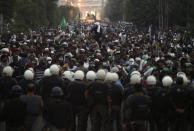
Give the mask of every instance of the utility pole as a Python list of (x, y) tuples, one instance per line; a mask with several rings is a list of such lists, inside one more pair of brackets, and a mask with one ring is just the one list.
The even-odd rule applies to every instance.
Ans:
[(158, 0), (159, 4), (159, 17), (158, 21), (159, 19), (158, 25), (159, 23), (159, 30), (161, 30), (162, 26), (161, 28), (162, 18), (162, 14), (161, 9), (162, 5), (161, 4), (161, 0)]
[(169, 17), (169, 13), (168, 12), (169, 8), (168, 4), (168, 0), (165, 0), (165, 21), (164, 22), (165, 24), (164, 28), (167, 29), (168, 29), (168, 26), (169, 22), (168, 24)]
[(104, 16), (104, 0), (101, 0), (101, 20)]
[(169, 16), (168, 9), (168, 0), (159, 0), (159, 30), (163, 30), (168, 28), (168, 20)]
[(3, 32), (3, 14), (0, 14), (0, 34), (4, 33)]

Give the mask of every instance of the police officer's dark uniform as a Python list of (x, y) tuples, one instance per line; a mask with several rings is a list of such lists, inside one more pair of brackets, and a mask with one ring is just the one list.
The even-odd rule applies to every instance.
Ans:
[[(27, 92), (27, 88), (28, 84), (32, 83), (36, 85), (37, 88), (38, 86), (38, 85), (34, 80), (30, 80), (22, 79), (19, 81), (19, 84), (22, 88), (25, 95)], [(37, 91), (38, 91), (38, 90), (37, 89)]]
[(69, 84), (68, 89), (68, 93), (67, 97), (69, 101), (72, 105), (74, 122), (73, 129), (71, 130), (75, 131), (76, 129), (76, 117), (78, 118), (77, 131), (86, 131), (87, 127), (88, 114), (89, 110), (87, 106), (87, 102), (86, 100), (85, 93), (87, 86), (84, 82), (79, 80), (75, 80), (75, 81)]
[(26, 103), (27, 105), (27, 113), (25, 121), (25, 126), (26, 130), (32, 130), (32, 129), (34, 125), (34, 123), (41, 114), (42, 109), (43, 105), (42, 98), (41, 96), (36, 95), (36, 85), (32, 82), (27, 85), (27, 93), (26, 95), (22, 95), (20, 96), (20, 100)]
[(159, 88), (157, 92), (156, 91), (156, 95), (155, 99), (152, 99), (152, 103), (153, 101), (155, 102), (153, 110), (154, 110), (154, 119), (156, 123), (156, 125), (157, 131), (166, 131), (168, 130), (169, 120), (170, 103), (169, 97), (169, 93), (167, 87), (163, 87), (165, 88)]
[(191, 104), (191, 95), (189, 90), (183, 84), (183, 78), (181, 77), (177, 77), (176, 82), (176, 86), (171, 89), (170, 94), (170, 99), (172, 111), (172, 115), (170, 119), (171, 121), (171, 130), (174, 131), (180, 131), (187, 130), (188, 124), (188, 119), (189, 111)]
[(50, 128), (51, 130), (55, 128), (59, 130), (60, 131), (70, 131), (73, 123), (73, 115), (72, 108), (68, 101), (64, 99), (63, 94), (63, 93), (62, 89), (58, 87), (55, 87), (52, 89), (51, 96), (45, 104), (43, 114), (44, 119), (47, 121), (47, 128)]
[(134, 87), (134, 94), (130, 95), (125, 102), (124, 107), (124, 113), (127, 110), (129, 110), (129, 115), (128, 113), (129, 121), (125, 122), (125, 124), (129, 124), (128, 129), (128, 130), (137, 131), (145, 131), (147, 127), (145, 126), (147, 125), (146, 122), (148, 120), (148, 116), (150, 109), (151, 101), (150, 97), (147, 96), (143, 94), (142, 88), (140, 84), (136, 84)]
[(91, 114), (92, 127), (92, 131), (109, 131), (111, 126), (110, 123), (109, 109), (108, 98), (108, 85), (103, 82), (103, 80), (96, 80), (98, 81), (91, 83), (89, 89), (90, 89), (89, 94), (88, 101), (89, 99), (89, 105), (90, 105), (92, 109)]
[(46, 101), (47, 97), (48, 99), (51, 93), (52, 88), (55, 87), (59, 87), (63, 88), (64, 87), (64, 83), (62, 78), (60, 76), (56, 75), (52, 75), (52, 76), (44, 78), (44, 80), (40, 88), (41, 92), (41, 96), (42, 96), (44, 101), (45, 99)]
[(17, 83), (17, 81), (13, 78), (10, 76), (6, 76), (8, 75), (3, 73), (1, 78), (0, 79), (0, 116), (2, 113), (2, 109), (5, 103), (9, 98), (10, 93), (12, 86), (16, 85)]
[(189, 118), (190, 122), (190, 131), (194, 130), (194, 84), (193, 82), (190, 86), (191, 96), (192, 101), (190, 111), (190, 120)]
[(22, 93), (22, 88), (20, 86), (16, 85), (12, 87), (11, 91), (11, 95), (10, 100), (6, 102), (4, 107), (3, 110), (2, 120), (6, 122), (6, 131), (24, 131), (24, 125), (25, 119), (27, 112), (27, 105), (19, 99), (19, 97)]
[(158, 88), (154, 87), (153, 87), (149, 85), (149, 88), (147, 90), (147, 95), (151, 98), (152, 102), (151, 108), (149, 116), (149, 119), (150, 131), (155, 131), (156, 129), (156, 123), (154, 122), (156, 122), (155, 118), (156, 114), (157, 113), (155, 107), (156, 109), (157, 100), (156, 100)]
[(113, 124), (113, 129), (116, 124), (116, 130), (118, 131), (122, 131), (121, 122), (121, 107), (123, 96), (123, 91), (122, 87), (114, 83), (111, 84), (112, 88), (111, 98), (112, 100), (112, 109), (111, 116)]
[(129, 96), (134, 93), (133, 86), (129, 84), (128, 84), (124, 87), (124, 91), (123, 98), (125, 101), (128, 97)]
[(17, 81), (13, 78), (8, 76), (4, 76), (0, 78), (0, 97), (3, 99), (7, 99), (9, 96), (9, 94), (11, 90), (12, 86), (16, 85), (17, 83)]

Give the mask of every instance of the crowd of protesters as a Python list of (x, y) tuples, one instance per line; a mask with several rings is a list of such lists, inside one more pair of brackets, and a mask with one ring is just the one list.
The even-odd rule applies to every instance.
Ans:
[(41, 27), (39, 31), (32, 31), (25, 33), (6, 32), (0, 36), (0, 72), (1, 76), (0, 81), (0, 130), (4, 125), (7, 131), (20, 131), (49, 130), (53, 131), (57, 130), (62, 131), (144, 131), (194, 131), (194, 125), (194, 47), (194, 40), (189, 32), (177, 32), (170, 28), (166, 31), (154, 32), (150, 28), (148, 32), (144, 32), (129, 24), (125, 23), (113, 24), (104, 24), (97, 22), (94, 24), (89, 24), (84, 23), (72, 23), (67, 25), (65, 29), (57, 28), (49, 28)]

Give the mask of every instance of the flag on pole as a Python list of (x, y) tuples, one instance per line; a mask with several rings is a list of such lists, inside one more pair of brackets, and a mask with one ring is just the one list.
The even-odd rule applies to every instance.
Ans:
[(79, 15), (78, 13), (75, 18), (75, 20), (78, 20), (80, 16)]
[(63, 18), (60, 25), (61, 25), (62, 28), (66, 27), (66, 23), (67, 24), (64, 16)]

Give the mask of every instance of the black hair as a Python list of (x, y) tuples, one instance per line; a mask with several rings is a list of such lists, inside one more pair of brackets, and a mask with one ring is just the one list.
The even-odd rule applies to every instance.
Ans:
[(142, 92), (143, 90), (142, 89), (142, 85), (140, 84), (135, 84), (134, 87), (135, 92)]
[(183, 78), (181, 77), (177, 77), (176, 80), (176, 84), (179, 85), (183, 85)]
[(6, 55), (2, 55), (1, 57), (1, 61), (3, 61), (6, 57), (8, 60), (8, 56)]
[(27, 92), (35, 92), (35, 89), (36, 87), (34, 83), (30, 82), (27, 86)]

